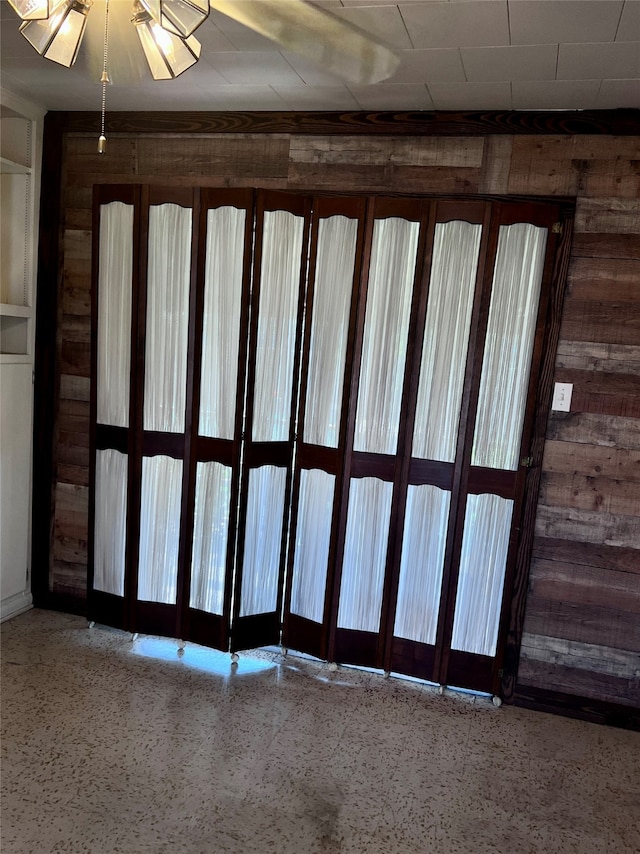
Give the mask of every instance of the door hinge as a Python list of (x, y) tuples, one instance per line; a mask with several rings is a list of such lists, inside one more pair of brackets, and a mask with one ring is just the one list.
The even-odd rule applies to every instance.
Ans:
[(521, 459), (520, 463), (522, 467), (530, 468), (533, 464), (533, 457), (531, 456), (526, 456)]
[(562, 234), (563, 232), (563, 226), (561, 222), (555, 222), (552, 226), (552, 233), (557, 234)]

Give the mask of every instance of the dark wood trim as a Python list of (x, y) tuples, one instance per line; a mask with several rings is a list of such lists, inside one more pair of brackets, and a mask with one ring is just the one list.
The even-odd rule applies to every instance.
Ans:
[(408, 486), (417, 398), (432, 259), (435, 224), (435, 204), (427, 199), (421, 204), (419, 227), (419, 233), (411, 295), (411, 303), (406, 350), (395, 462), (394, 486), (389, 524), (389, 531), (378, 640), (377, 664), (387, 671), (391, 670), (391, 660), (393, 645), (393, 633), (396, 613)]
[(53, 539), (56, 471), (56, 449), (55, 442), (59, 396), (57, 334), (59, 326), (57, 321), (63, 279), (61, 262), (62, 202), (62, 172), (64, 140), (64, 117), (59, 113), (47, 113), (44, 122), (39, 228), (34, 375), (33, 476), (32, 523), (32, 592), (34, 604), (39, 607), (55, 607), (48, 604), (55, 598), (50, 592), (50, 570)]
[(470, 467), (471, 451), (480, 381), (480, 376), (488, 317), (489, 304), (498, 239), (499, 219), (499, 209), (486, 202), (484, 212), (466, 359), (464, 384), (459, 418), (446, 544), (445, 549), (441, 596), (436, 637), (433, 680), (442, 684), (447, 683), (448, 649), (452, 635), (454, 610), (457, 590), (459, 560), (462, 544), (467, 483)]
[(502, 649), (502, 676), (500, 688), (501, 696), (508, 702), (514, 695), (518, 670), (531, 556), (535, 533), (535, 522), (540, 485), (542, 460), (552, 397), (555, 360), (558, 344), (573, 231), (573, 211), (565, 208), (561, 210), (562, 233), (557, 247), (548, 302), (544, 341), (537, 387), (537, 394), (530, 441), (530, 455), (532, 459), (532, 466), (527, 473), (525, 482), (519, 544), (515, 562), (505, 643)]
[(365, 215), (359, 231), (359, 250), (357, 254), (351, 305), (351, 320), (345, 374), (339, 447), (343, 450), (342, 468), (336, 483), (336, 493), (335, 514), (329, 558), (331, 583), (327, 584), (325, 608), (327, 630), (326, 653), (328, 659), (334, 663), (339, 649), (337, 638), (337, 623), (347, 520), (357, 403), (360, 372), (373, 233), (375, 203), (372, 196), (366, 199)]
[[(556, 263), (559, 241), (558, 236), (553, 230), (553, 225), (560, 220), (561, 210), (559, 206), (541, 206), (536, 206), (539, 219), (534, 219), (535, 210), (527, 209), (529, 220), (537, 225), (548, 229), (543, 270), (530, 362), (530, 374), (528, 380), (520, 446), (518, 452), (519, 467), (515, 481), (513, 515), (505, 572), (496, 647), (495, 665), (491, 690), (492, 694), (499, 694), (504, 673), (505, 641), (508, 630), (514, 585), (516, 580), (516, 563), (523, 535), (533, 539), (534, 510), (527, 515), (527, 530), (522, 532), (522, 522), (525, 509), (525, 495), (530, 498), (530, 493), (525, 493), (528, 468), (523, 462), (530, 455), (540, 375), (543, 365), (543, 359), (555, 358), (556, 348), (551, 352), (543, 346), (549, 334), (549, 326), (555, 319), (549, 315), (548, 308), (554, 285), (560, 285), (564, 291), (564, 281), (556, 282), (553, 275)], [(516, 209), (518, 218), (523, 214), (519, 205)], [(518, 567), (528, 575), (528, 568)]]
[(198, 413), (194, 409), (194, 386), (199, 383), (199, 372), (196, 372), (196, 365), (200, 366), (200, 358), (196, 359), (195, 353), (200, 344), (201, 334), (197, 332), (199, 325), (196, 319), (197, 313), (199, 271), (199, 260), (201, 256), (201, 237), (200, 194), (197, 189), (192, 189), (191, 195), (192, 223), (188, 309), (188, 329), (183, 450), (183, 468), (179, 550), (177, 574), (176, 617), (176, 636), (180, 639), (186, 638), (189, 626), (188, 609), (190, 599), (193, 528), (195, 505), (196, 471), (196, 461), (192, 450), (196, 443), (198, 424)]
[(42, 594), (37, 604), (34, 602), (35, 607), (47, 610), (59, 611), (65, 613), (84, 617), (88, 616), (87, 600), (74, 595), (52, 591), (48, 591)]
[[(158, 112), (108, 112), (106, 119), (106, 131), (111, 134), (186, 134), (257, 133), (326, 134), (416, 136), (455, 136), (508, 134), (573, 135), (591, 134), (640, 135), (640, 110), (630, 108), (613, 110), (539, 111), (403, 111), (367, 112), (361, 111), (339, 112)], [(98, 112), (64, 111), (52, 114), (64, 132), (95, 133), (100, 124)]]
[[(307, 265), (312, 209), (311, 196), (278, 191), (259, 190), (257, 194), (254, 218), (255, 236), (246, 375), (244, 437), (245, 441), (240, 479), (240, 496), (238, 512), (234, 584), (234, 599), (230, 645), (232, 651), (276, 643), (280, 640), (285, 575), (290, 544), (288, 537), (293, 483), (293, 461), (296, 417), (300, 387), (301, 350), (307, 281)], [(286, 441), (253, 441), (253, 433), (258, 335), (260, 327), (260, 307), (265, 215), (266, 211), (286, 211), (302, 218), (302, 236), (298, 270), (296, 318), (289, 422)], [(246, 531), (251, 470), (275, 465), (286, 469), (286, 477), (281, 534), (275, 612), (241, 616)]]
[(517, 685), (511, 696), (505, 698), (506, 703), (519, 707), (555, 714), (605, 725), (618, 727), (640, 732), (640, 712), (638, 708), (533, 687)]

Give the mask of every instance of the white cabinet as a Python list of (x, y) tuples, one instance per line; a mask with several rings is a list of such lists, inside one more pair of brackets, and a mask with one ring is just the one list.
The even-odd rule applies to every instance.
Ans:
[(0, 258), (0, 582), (1, 616), (3, 620), (31, 607), (30, 576), (30, 547), (33, 386), (37, 221), (43, 110), (0, 89)]

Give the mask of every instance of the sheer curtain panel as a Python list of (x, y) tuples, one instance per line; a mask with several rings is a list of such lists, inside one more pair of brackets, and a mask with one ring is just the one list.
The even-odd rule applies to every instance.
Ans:
[(178, 556), (180, 537), (180, 520), (183, 462), (179, 460), (160, 455), (142, 458), (142, 472), (139, 561), (138, 568), (138, 600), (169, 604), (176, 604)]
[(126, 534), (127, 530), (126, 517), (127, 500), (128, 456), (112, 449), (98, 450), (96, 456), (95, 496), (94, 549), (94, 589), (118, 596), (124, 596)]
[(300, 272), (304, 219), (284, 210), (264, 211), (262, 251), (253, 416), (253, 442), (286, 441), (289, 437), (291, 400), (293, 380)]
[(225, 206), (207, 211), (206, 265), (205, 270), (199, 426), (199, 435), (224, 439), (233, 439), (236, 402), (241, 304), (243, 277), (246, 210)]
[(377, 219), (374, 225), (368, 288), (354, 443), (354, 450), (394, 455), (397, 445), (406, 350), (420, 223), (397, 218)]
[(149, 223), (146, 337), (144, 402), (144, 430), (183, 433), (185, 428), (186, 377), (191, 249), (192, 210), (174, 204), (150, 205)]
[(129, 427), (129, 407), (133, 254), (133, 232), (134, 206), (115, 201), (101, 206), (100, 212), (98, 303), (97, 360), (97, 423), (121, 427)]
[[(518, 467), (518, 459), (541, 283), (543, 271), (547, 234), (547, 229), (523, 223), (500, 227), (481, 380), (471, 465), (513, 470)], [(495, 404), (499, 393), (500, 405)]]
[(320, 219), (318, 230), (318, 245), (316, 263), (304, 430), (304, 442), (334, 448), (338, 446), (350, 305), (358, 226), (358, 221), (340, 215)]
[(230, 467), (214, 462), (199, 462), (196, 471), (196, 487), (192, 553), (190, 607), (222, 616), (229, 526), (232, 471)]
[(453, 462), (455, 454), (477, 268), (482, 229), (481, 225), (458, 221), (443, 223), (436, 223), (419, 386), (417, 400), (412, 457)]

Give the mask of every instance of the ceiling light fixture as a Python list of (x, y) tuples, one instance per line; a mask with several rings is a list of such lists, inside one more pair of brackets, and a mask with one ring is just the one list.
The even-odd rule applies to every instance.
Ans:
[(141, 0), (141, 3), (159, 25), (183, 38), (188, 38), (207, 18), (209, 14), (209, 0)]
[(35, 20), (47, 18), (49, 16), (54, 0), (9, 0), (9, 3), (23, 20)]
[(59, 0), (46, 18), (38, 20), (26, 20), (20, 27), (20, 31), (40, 55), (69, 68), (75, 61), (84, 32), (89, 11), (94, 0)]
[(200, 43), (192, 36), (184, 38), (163, 27), (150, 13), (140, 0), (136, 0), (134, 7), (134, 16), (132, 20), (135, 26), (151, 73), (154, 80), (163, 80), (175, 78), (196, 63), (200, 57), (201, 47)]
[[(154, 80), (166, 80), (175, 78), (195, 64), (201, 55), (201, 44), (191, 35), (209, 16), (209, 0), (133, 0), (131, 21), (134, 25), (152, 76)], [(93, 0), (9, 0), (12, 6), (23, 20), (19, 30), (40, 55), (69, 68), (76, 60)], [(108, 63), (109, 0), (105, 0), (105, 19), (103, 49), (101, 116), (101, 126), (98, 147), (100, 155), (106, 152), (105, 118), (106, 106), (106, 87), (109, 82)]]

